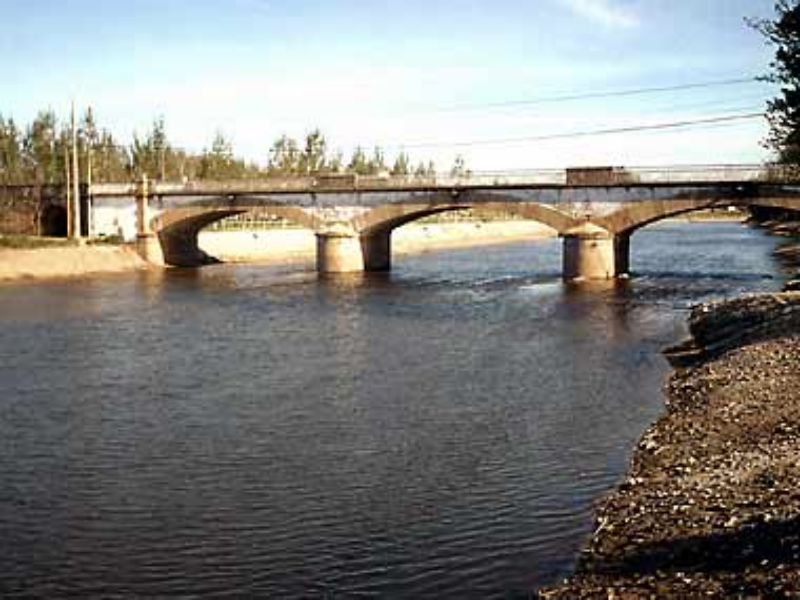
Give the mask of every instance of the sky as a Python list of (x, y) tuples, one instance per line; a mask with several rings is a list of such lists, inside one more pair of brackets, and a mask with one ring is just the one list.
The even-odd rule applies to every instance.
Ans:
[(201, 151), (219, 131), (231, 140), (238, 155), (265, 164), (273, 141), (283, 133), (298, 138), (319, 127), (333, 147), (348, 156), (356, 145), (383, 147), (389, 160), (404, 150), (414, 162), (432, 160), (445, 171), (459, 154), (476, 171), (551, 168), (586, 165), (644, 166), (759, 162), (770, 157), (761, 144), (767, 130), (764, 118), (697, 123), (692, 126), (591, 135), (574, 135), (760, 113), (776, 89), (753, 78), (767, 73), (774, 51), (743, 19), (773, 17), (774, 0), (125, 0), (0, 0), (0, 114), (27, 124), (40, 109), (51, 108), (66, 118), (72, 100), (79, 109), (91, 105), (99, 122), (126, 143), (162, 116), (172, 145)]

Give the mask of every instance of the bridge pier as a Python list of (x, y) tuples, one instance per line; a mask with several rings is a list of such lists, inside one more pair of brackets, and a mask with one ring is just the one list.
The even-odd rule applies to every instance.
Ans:
[(361, 245), (364, 258), (364, 266), (366, 271), (389, 271), (391, 268), (391, 230), (361, 236)]
[(617, 234), (614, 238), (615, 277), (627, 277), (630, 273), (630, 233)]
[(360, 272), (364, 270), (364, 260), (361, 247), (360, 240), (357, 236), (344, 233), (330, 232), (328, 233), (317, 233), (317, 251), (316, 264), (318, 273), (337, 273)]
[[(617, 246), (614, 235), (603, 229), (590, 223), (586, 223), (568, 231), (562, 235), (563, 241), (563, 279), (571, 281), (578, 280), (602, 280), (614, 278), (617, 274)], [(624, 250), (620, 247), (620, 254)]]
[(388, 271), (391, 267), (391, 232), (381, 232), (369, 235), (358, 236), (348, 232), (329, 231), (322, 233), (317, 233), (317, 271), (321, 273), (345, 273), (369, 271)]

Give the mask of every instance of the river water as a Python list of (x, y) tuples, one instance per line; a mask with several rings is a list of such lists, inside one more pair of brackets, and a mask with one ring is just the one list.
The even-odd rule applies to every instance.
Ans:
[(734, 223), (666, 224), (648, 228), (633, 237), (634, 280), (616, 285), (567, 286), (560, 283), (560, 241), (554, 240), (399, 257), (390, 275), (320, 279), (307, 267), (220, 266), (203, 269), (0, 287), (0, 597), (255, 596), (277, 598), (527, 598), (533, 589), (567, 575), (592, 526), (592, 506), (619, 481), (636, 440), (662, 410), (661, 388), (669, 368), (659, 351), (685, 336), (686, 309), (695, 302), (747, 292), (779, 289), (784, 279), (771, 255), (776, 239)]

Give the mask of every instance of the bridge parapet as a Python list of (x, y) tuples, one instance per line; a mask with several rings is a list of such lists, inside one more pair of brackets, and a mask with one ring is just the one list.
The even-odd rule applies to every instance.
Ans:
[[(202, 196), (233, 197), (244, 195), (318, 194), (329, 193), (333, 194), (389, 191), (429, 191), (496, 188), (549, 188), (655, 186), (688, 184), (759, 183), (800, 183), (800, 166), (726, 165), (686, 165), (662, 167), (589, 167), (558, 169), (478, 172), (454, 175), (450, 174), (438, 174), (430, 176), (405, 175), (401, 176), (380, 175), (324, 174), (312, 176), (270, 177), (258, 180), (226, 181), (150, 182), (150, 194), (159, 197), (181, 197)], [(136, 190), (136, 183), (93, 184), (91, 193), (95, 197), (132, 196)]]

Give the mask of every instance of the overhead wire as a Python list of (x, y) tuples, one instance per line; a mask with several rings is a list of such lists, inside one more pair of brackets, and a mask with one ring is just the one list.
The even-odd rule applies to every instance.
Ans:
[(765, 112), (749, 112), (708, 118), (649, 124), (634, 125), (622, 127), (539, 135), (454, 141), (446, 142), (414, 142), (396, 145), (380, 146), (384, 148), (396, 149), (419, 148), (446, 148), (513, 144), (536, 141), (543, 141), (578, 138), (595, 136), (686, 128), (703, 125), (759, 119), (765, 116)]
[(689, 90), (731, 86), (745, 84), (764, 83), (757, 77), (747, 77), (719, 80), (711, 80), (666, 86), (661, 86), (634, 88), (615, 90), (561, 94), (536, 98), (512, 100), (496, 102), (456, 105), (432, 110), (433, 113), (442, 112), (473, 111), (488, 109), (492, 109), (578, 101), (594, 99), (637, 96)]

